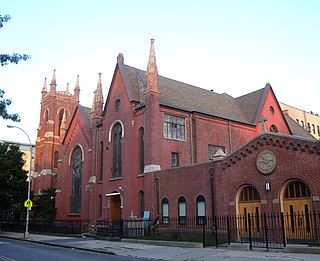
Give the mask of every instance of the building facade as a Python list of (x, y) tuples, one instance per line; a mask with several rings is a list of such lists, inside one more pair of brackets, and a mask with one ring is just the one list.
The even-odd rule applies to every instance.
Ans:
[(305, 129), (318, 140), (320, 139), (320, 118), (319, 114), (312, 112), (313, 111), (308, 112), (283, 103), (280, 103), (282, 110), (292, 118), (296, 120), (298, 124)]
[(56, 91), (56, 77), (54, 72), (49, 93), (44, 85), (35, 160), (34, 191), (38, 193), (49, 187), (56, 187), (57, 219), (86, 219), (95, 224), (97, 220), (117, 221), (123, 218), (135, 217), (142, 218), (147, 210), (151, 218), (160, 217), (164, 220), (169, 217), (183, 218), (187, 216), (217, 215), (250, 213), (254, 211), (298, 211), (298, 204), (290, 208), (291, 199), (305, 200), (304, 210), (319, 209), (319, 191), (316, 186), (319, 182), (319, 147), (317, 141), (293, 119), (283, 113), (270, 84), (261, 89), (236, 98), (206, 90), (158, 75), (153, 39), (146, 71), (141, 70), (125, 64), (123, 55), (119, 54), (109, 91), (104, 105), (100, 73), (94, 95), (92, 107), (87, 109), (79, 104), (79, 78), (73, 95), (67, 91), (62, 93)]

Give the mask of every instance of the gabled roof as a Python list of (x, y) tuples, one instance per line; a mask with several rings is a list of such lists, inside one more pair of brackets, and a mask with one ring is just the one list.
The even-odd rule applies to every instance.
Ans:
[(68, 127), (66, 135), (63, 137), (63, 141), (62, 142), (63, 144), (67, 136), (67, 134), (70, 130), (70, 127), (76, 115), (77, 110), (79, 110), (80, 113), (88, 130), (89, 130), (91, 126), (90, 119), (90, 113), (91, 109), (83, 106), (79, 104), (75, 107), (74, 113), (73, 111), (72, 116), (69, 123), (69, 127)]
[[(158, 75), (158, 85), (160, 92), (160, 103), (161, 105), (192, 112), (197, 112), (234, 121), (250, 124), (256, 124), (255, 117), (257, 109), (263, 105), (266, 89), (271, 87), (268, 85), (262, 89), (235, 99), (226, 93), (220, 94), (188, 84), (187, 84)], [(133, 96), (131, 101), (142, 102), (141, 94), (141, 90), (144, 90), (146, 86), (146, 72), (142, 70), (126, 65), (124, 65), (126, 75), (129, 80)]]

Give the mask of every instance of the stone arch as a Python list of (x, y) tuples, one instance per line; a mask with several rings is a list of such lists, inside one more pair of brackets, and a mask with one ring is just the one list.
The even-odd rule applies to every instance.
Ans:
[(68, 159), (68, 166), (70, 166), (71, 162), (72, 155), (74, 150), (75, 150), (76, 147), (80, 147), (82, 154), (82, 163), (84, 160), (84, 150), (81, 144), (78, 143), (74, 145), (70, 151)]
[(108, 137), (108, 141), (110, 144), (112, 137), (111, 138), (112, 134), (112, 131), (114, 126), (118, 123), (121, 125), (122, 129), (122, 134), (121, 138), (125, 137), (124, 136), (124, 125), (122, 121), (120, 120), (115, 120), (111, 125), (109, 129)]

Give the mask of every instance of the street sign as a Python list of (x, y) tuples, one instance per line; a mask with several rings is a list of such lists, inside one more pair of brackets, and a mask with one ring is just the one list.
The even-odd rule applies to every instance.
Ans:
[(32, 208), (31, 207), (33, 206), (33, 202), (29, 199), (27, 199), (24, 203), (24, 207)]

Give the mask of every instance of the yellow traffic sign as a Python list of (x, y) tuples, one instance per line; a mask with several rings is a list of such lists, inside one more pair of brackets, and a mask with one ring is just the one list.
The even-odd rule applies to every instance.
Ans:
[(27, 199), (24, 203), (24, 207), (32, 207), (33, 206), (33, 202), (29, 199)]

